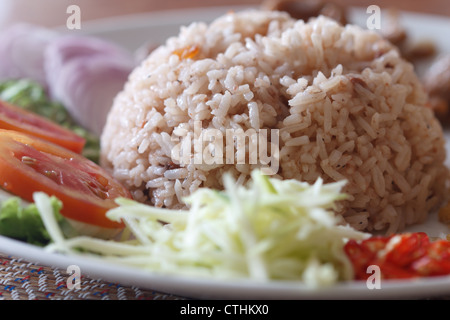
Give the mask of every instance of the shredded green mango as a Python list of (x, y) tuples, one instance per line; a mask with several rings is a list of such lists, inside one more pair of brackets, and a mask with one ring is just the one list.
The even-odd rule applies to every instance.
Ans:
[[(132, 236), (121, 240), (105, 240), (82, 236), (65, 239), (55, 223), (47, 222), (47, 229), (54, 242), (48, 246), (47, 250), (77, 254), (92, 254), (105, 261), (119, 263), (160, 273), (229, 279), (250, 279), (258, 281), (280, 280), (299, 281), (313, 287), (329, 285), (342, 280), (353, 279), (353, 270), (351, 264), (343, 250), (344, 245), (349, 238), (362, 239), (369, 236), (341, 223), (333, 211), (336, 202), (347, 197), (340, 191), (345, 182), (325, 184), (320, 179), (313, 185), (292, 180), (280, 180), (264, 176), (260, 171), (253, 171), (251, 183), (247, 186), (238, 186), (229, 175), (224, 176), (225, 191), (201, 188), (185, 199), (190, 210), (172, 210), (141, 204), (129, 199), (117, 199), (118, 207), (109, 211), (107, 216), (114, 221), (123, 220), (127, 226), (126, 233)], [(41, 208), (49, 198), (39, 192), (34, 200)], [(43, 221), (52, 221), (50, 210), (41, 210), (41, 215), (48, 218)]]
[[(347, 197), (340, 191), (345, 182), (325, 184), (320, 179), (313, 185), (292, 180), (280, 180), (264, 176), (260, 171), (253, 171), (251, 184), (239, 187), (229, 175), (224, 175), (224, 191), (201, 188), (185, 199), (190, 210), (172, 210), (145, 205), (129, 199), (117, 199), (119, 206), (106, 214), (114, 221), (124, 220), (132, 237), (124, 240), (108, 241), (82, 236), (62, 240), (60, 230), (47, 230), (58, 240), (48, 246), (49, 250), (71, 253), (90, 252), (109, 262), (122, 263), (152, 271), (171, 274), (228, 279), (250, 279), (258, 281), (283, 280), (298, 281), (314, 287), (329, 285), (342, 280), (350, 280), (353, 276), (352, 266), (343, 250), (344, 245), (349, 238), (362, 239), (369, 236), (341, 223), (333, 211), (336, 202)], [(45, 201), (45, 197), (41, 194), (36, 201)]]

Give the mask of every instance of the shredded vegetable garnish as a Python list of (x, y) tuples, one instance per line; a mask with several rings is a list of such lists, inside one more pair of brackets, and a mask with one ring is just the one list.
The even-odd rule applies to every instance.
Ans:
[(211, 276), (219, 278), (245, 278), (259, 281), (278, 280), (296, 280), (315, 287), (333, 284), (341, 280), (353, 280), (353, 271), (351, 263), (343, 249), (348, 239), (366, 239), (368, 235), (341, 224), (333, 211), (335, 203), (346, 196), (340, 191), (345, 182), (325, 184), (320, 179), (313, 185), (292, 180), (280, 180), (266, 176), (255, 170), (248, 186), (238, 186), (229, 175), (224, 176), (224, 191), (201, 188), (184, 200), (190, 205), (190, 210), (172, 210), (141, 204), (129, 199), (117, 199), (119, 207), (108, 211), (108, 218), (117, 221), (121, 220), (126, 223), (128, 232), (133, 236), (129, 239), (108, 241), (83, 236), (63, 239), (56, 223), (51, 223), (52, 215), (40, 202), (49, 201), (43, 193), (36, 194), (35, 201), (38, 207), (43, 209), (41, 214), (48, 217), (43, 219), (54, 242), (47, 246), (47, 250), (69, 253), (90, 253), (108, 261), (118, 262), (156, 272), (182, 275)]

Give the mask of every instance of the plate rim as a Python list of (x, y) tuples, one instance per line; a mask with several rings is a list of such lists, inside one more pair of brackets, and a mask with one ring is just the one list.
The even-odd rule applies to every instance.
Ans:
[[(0, 251), (17, 259), (54, 268), (59, 268), (62, 272), (72, 265), (79, 266), (82, 275), (96, 278), (126, 285), (133, 285), (143, 289), (153, 290), (192, 299), (336, 299), (351, 299), (422, 298), (435, 296), (448, 293), (450, 289), (450, 276), (440, 276), (407, 280), (382, 280), (380, 289), (369, 289), (364, 281), (355, 281), (341, 282), (327, 287), (311, 288), (298, 281), (278, 281), (260, 282), (247, 279), (221, 279), (206, 277), (197, 277), (178, 275), (173, 275), (148, 271), (115, 263), (107, 264), (100, 259), (75, 254), (67, 255), (47, 251), (43, 248), (0, 235)], [(17, 252), (22, 252), (18, 257)]]

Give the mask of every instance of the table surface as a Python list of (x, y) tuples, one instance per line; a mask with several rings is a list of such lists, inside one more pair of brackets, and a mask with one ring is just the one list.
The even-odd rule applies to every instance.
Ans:
[[(80, 290), (69, 290), (66, 285), (67, 274), (61, 270), (47, 266), (38, 265), (20, 258), (0, 254), (0, 300), (27, 300), (31, 299), (48, 300), (70, 299), (75, 300), (98, 300), (103, 299), (122, 300), (164, 299), (168, 300), (185, 299), (173, 295), (105, 281), (101, 279), (82, 278), (82, 285)], [(3, 0), (0, 9), (4, 9), (0, 15), (0, 28), (18, 21), (25, 21), (40, 24), (46, 26), (57, 26), (62, 25), (66, 22), (67, 16), (66, 10), (69, 4), (77, 4), (81, 9), (83, 21), (137, 13), (197, 7), (233, 5), (258, 5), (262, 1), (252, 0), (184, 0), (170, 1), (148, 0), (127, 0), (125, 5), (123, 0), (78, 0), (74, 1), (48, 0), (31, 1), (27, 0)], [(432, 13), (450, 17), (450, 0), (429, 0), (425, 1), (397, 0), (366, 1), (348, 0), (335, 0), (336, 3), (348, 5), (366, 6), (376, 4), (383, 8), (395, 8), (425, 13)], [(450, 297), (430, 297), (430, 299), (449, 299)]]

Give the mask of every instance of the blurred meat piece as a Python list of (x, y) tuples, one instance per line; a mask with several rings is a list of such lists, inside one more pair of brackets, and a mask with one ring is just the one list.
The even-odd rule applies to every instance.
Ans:
[(407, 31), (402, 25), (399, 11), (391, 8), (386, 10), (386, 14), (380, 31), (384, 38), (388, 40), (395, 45), (399, 46), (406, 40), (407, 36)]
[(420, 59), (430, 58), (436, 54), (436, 49), (435, 45), (432, 41), (426, 40), (416, 41), (412, 42), (408, 37), (408, 33), (401, 21), (400, 12), (393, 8), (385, 9), (386, 14), (383, 17), (383, 24), (380, 32), (383, 36), (386, 39), (398, 47), (403, 57), (413, 63)]
[(312, 17), (315, 17), (319, 15), (323, 15), (331, 18), (343, 25), (347, 24), (347, 14), (345, 8), (337, 4), (328, 1), (314, 0), (267, 0), (262, 3), (262, 9), (282, 11), (289, 13), (290, 16), (296, 19), (301, 19), (305, 21)]
[(439, 119), (442, 124), (448, 125), (450, 121), (449, 106), (449, 105), (448, 101), (447, 101), (441, 97), (437, 96), (430, 96), (427, 105), (427, 107), (431, 108), (438, 119)]
[(430, 97), (429, 105), (435, 112), (438, 117), (444, 122), (448, 123), (450, 119), (448, 119), (450, 115), (449, 113), (450, 93), (450, 53), (437, 59), (433, 63), (427, 70), (422, 79), (424, 86)]
[(420, 59), (424, 59), (435, 56), (437, 51), (435, 43), (429, 40), (422, 40), (409, 44), (405, 45), (401, 47), (403, 57), (409, 61), (413, 62)]
[(423, 78), (423, 81), (426, 89), (430, 95), (437, 95), (442, 97), (446, 99), (450, 99), (450, 53), (437, 59), (428, 69), (426, 73)]

